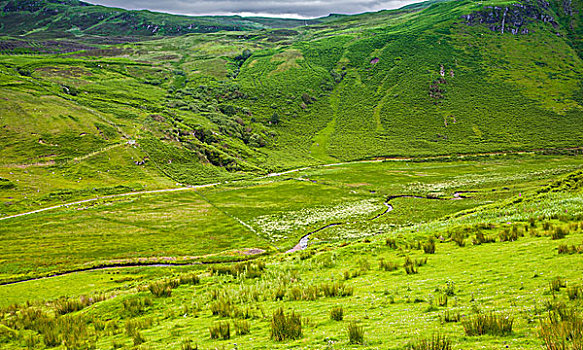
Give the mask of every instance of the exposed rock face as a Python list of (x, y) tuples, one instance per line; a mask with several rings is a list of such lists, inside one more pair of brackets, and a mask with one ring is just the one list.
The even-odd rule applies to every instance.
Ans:
[(548, 2), (544, 0), (538, 0), (535, 2), (527, 0), (526, 1), (505, 7), (497, 7), (487, 6), (483, 10), (461, 16), (469, 26), (483, 24), (487, 25), (490, 30), (503, 33), (509, 32), (515, 35), (520, 34), (529, 34), (529, 29), (525, 27), (528, 23), (540, 21), (551, 24), (556, 28), (558, 24), (551, 14), (547, 11), (550, 7)]

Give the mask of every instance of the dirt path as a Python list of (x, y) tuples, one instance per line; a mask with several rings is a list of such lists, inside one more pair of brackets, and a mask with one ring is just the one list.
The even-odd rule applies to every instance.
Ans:
[(115, 198), (147, 194), (152, 194), (161, 193), (182, 191), (203, 188), (215, 186), (219, 185), (220, 183), (211, 184), (194, 186), (176, 188), (156, 190), (143, 191), (133, 192), (111, 195), (102, 196), (58, 205), (44, 208), (28, 212), (13, 215), (4, 217), (0, 217), (0, 221), (43, 212), (85, 203), (96, 201), (98, 200)]

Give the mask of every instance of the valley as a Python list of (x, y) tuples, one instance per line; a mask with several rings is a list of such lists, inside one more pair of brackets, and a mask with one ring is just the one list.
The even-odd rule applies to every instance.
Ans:
[(442, 349), (519, 349), (578, 350), (583, 345), (583, 259), (583, 89), (582, 2), (574, 1), (427, 1), (389, 10), (352, 15), (333, 15), (307, 20), (230, 16), (183, 16), (112, 8), (71, 0), (1, 0), (0, 11), (0, 349)]

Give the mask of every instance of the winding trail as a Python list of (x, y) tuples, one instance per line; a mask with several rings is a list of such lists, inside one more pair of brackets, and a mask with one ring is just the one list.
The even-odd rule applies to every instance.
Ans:
[(218, 185), (218, 183), (214, 183), (216, 184), (212, 184), (193, 186), (176, 188), (144, 191), (132, 192), (125, 193), (112, 195), (100, 196), (93, 198), (72, 202), (62, 204), (22, 213), (4, 217), (0, 217), (0, 221), (34, 214), (57, 209), (100, 200), (105, 199), (109, 199), (123, 197), (146, 194), (152, 194), (161, 193), (182, 191), (200, 188), (210, 187)]

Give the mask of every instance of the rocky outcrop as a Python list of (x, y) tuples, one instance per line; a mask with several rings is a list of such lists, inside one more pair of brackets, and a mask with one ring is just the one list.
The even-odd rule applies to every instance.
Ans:
[(487, 6), (482, 10), (462, 16), (466, 24), (471, 26), (478, 25), (486, 25), (490, 30), (502, 33), (508, 32), (515, 35), (520, 34), (528, 34), (529, 30), (527, 24), (540, 21), (551, 25), (556, 28), (558, 24), (552, 15), (548, 11), (550, 6), (548, 2), (544, 0), (533, 1), (527, 0), (520, 3), (513, 4), (505, 7), (491, 6)]

